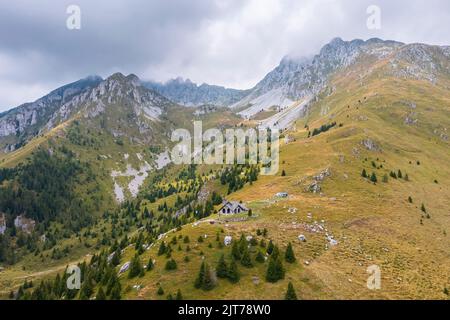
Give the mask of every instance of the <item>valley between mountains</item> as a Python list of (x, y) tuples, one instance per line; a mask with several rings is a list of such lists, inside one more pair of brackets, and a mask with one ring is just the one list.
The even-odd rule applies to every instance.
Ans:
[[(338, 38), (328, 43), (313, 57), (305, 59), (286, 57), (252, 89), (236, 90), (206, 84), (198, 85), (180, 78), (164, 83), (145, 81), (134, 75), (114, 74), (105, 79), (91, 76), (57, 89), (34, 102), (27, 103), (0, 114), (0, 296), (5, 299), (286, 299), (449, 299), (450, 281), (450, 141), (450, 47), (403, 43), (378, 39), (344, 41)], [(260, 165), (176, 165), (170, 161), (171, 133), (179, 127), (193, 131), (193, 121), (202, 121), (203, 128), (267, 128), (280, 131), (280, 168), (275, 176), (260, 175)], [(66, 266), (77, 263), (81, 270), (81, 289), (68, 290)], [(368, 286), (371, 265), (379, 269), (381, 282), (379, 289)], [(225, 199), (233, 206), (242, 206), (243, 211), (232, 215), (221, 214)]]

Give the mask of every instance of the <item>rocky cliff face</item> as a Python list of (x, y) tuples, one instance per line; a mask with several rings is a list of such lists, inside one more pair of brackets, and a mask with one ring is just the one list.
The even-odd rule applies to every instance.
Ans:
[(136, 126), (138, 131), (143, 134), (150, 129), (149, 121), (157, 121), (166, 110), (168, 106), (173, 105), (171, 101), (154, 91), (144, 87), (135, 75), (124, 76), (123, 74), (117, 73), (104, 80), (98, 77), (89, 77), (65, 86), (58, 89), (32, 103), (27, 103), (0, 115), (0, 149), (4, 152), (10, 152), (20, 147), (32, 138), (51, 129), (77, 115), (83, 119), (90, 120), (106, 114), (105, 119), (109, 124), (109, 129), (119, 136), (125, 134), (114, 128)]
[(405, 44), (394, 41), (385, 41), (378, 39), (344, 41), (340, 38), (336, 38), (322, 48), (318, 54), (310, 59), (300, 59), (285, 57), (275, 69), (253, 88), (247, 96), (230, 107), (243, 110), (239, 113), (247, 118), (262, 110), (266, 110), (273, 106), (286, 107), (298, 100), (308, 97), (313, 97), (326, 87), (329, 77), (336, 72), (365, 59), (386, 60), (390, 63), (386, 74), (397, 77), (424, 80), (436, 83), (440, 75), (450, 75), (450, 46), (434, 46), (423, 44)]
[[(244, 91), (203, 84), (199, 86), (191, 81), (179, 78), (166, 83), (142, 82), (134, 75), (125, 76), (119, 73), (113, 75), (105, 80), (95, 76), (86, 78), (55, 90), (48, 95), (32, 103), (27, 103), (0, 115), (0, 152), (10, 152), (20, 147), (33, 137), (53, 128), (77, 114), (88, 120), (103, 115), (114, 135), (123, 136), (128, 132), (123, 128), (137, 126), (137, 131), (141, 134), (149, 133), (152, 125), (149, 121), (158, 121), (173, 101), (188, 106), (208, 105), (215, 106), (230, 106), (244, 117), (248, 118), (263, 110), (276, 106), (288, 113), (281, 118), (290, 119), (305, 112), (298, 108), (307, 108), (307, 102), (327, 87), (330, 76), (356, 63), (367, 61), (383, 61), (386, 66), (384, 71), (387, 76), (425, 80), (436, 84), (441, 76), (447, 77), (450, 73), (450, 46), (433, 46), (422, 44), (405, 44), (393, 41), (385, 41), (378, 39), (344, 41), (337, 37), (322, 48), (318, 54), (311, 58), (303, 59), (285, 57), (276, 68), (265, 76), (253, 89)], [(298, 100), (304, 100), (297, 108), (291, 109)], [(279, 117), (268, 122), (279, 122)]]
[(53, 91), (47, 95), (31, 103), (26, 103), (16, 108), (0, 114), (0, 150), (9, 151), (14, 150), (22, 145), (30, 138), (42, 132), (48, 123), (61, 108), (78, 95), (89, 90), (100, 83), (102, 79), (96, 76), (91, 76), (86, 78), (59, 88)]
[(344, 41), (339, 38), (335, 38), (321, 49), (320, 53), (309, 59), (301, 59), (289, 57), (283, 58), (279, 65), (251, 90), (250, 94), (230, 107), (237, 108), (250, 107), (240, 113), (244, 116), (251, 116), (260, 111), (265, 110), (273, 106), (287, 107), (296, 101), (306, 97), (310, 97), (315, 95), (324, 88), (330, 75), (338, 70), (346, 67), (352, 64), (363, 54), (373, 55), (379, 58), (384, 57), (390, 54), (397, 48), (402, 47), (402, 43), (391, 41), (383, 41), (379, 39)]
[(230, 89), (219, 86), (204, 84), (198, 85), (192, 82), (188, 79), (176, 78), (165, 83), (151, 82), (144, 82), (145, 86), (154, 90), (175, 102), (187, 106), (198, 106), (208, 104), (208, 105), (223, 106), (227, 106), (232, 104), (243, 98), (248, 92), (245, 90)]

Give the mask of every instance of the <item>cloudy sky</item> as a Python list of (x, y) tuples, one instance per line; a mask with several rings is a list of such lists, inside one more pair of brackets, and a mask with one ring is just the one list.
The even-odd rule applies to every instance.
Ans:
[[(105, 77), (116, 71), (137, 74), (140, 78), (163, 81), (178, 76), (190, 79), (198, 83), (204, 82), (238, 88), (251, 88), (286, 55), (309, 56), (315, 53), (328, 41), (338, 36), (346, 40), (376, 37), (407, 42), (422, 42), (441, 45), (450, 45), (450, 4), (448, 0), (368, 1), (336, 0), (117, 0), (112, 1), (72, 0), (0, 1), (0, 111), (36, 99), (57, 87), (94, 73)], [(81, 30), (69, 30), (65, 24), (70, 15), (66, 13), (68, 5), (78, 5), (81, 10)], [(381, 10), (381, 29), (371, 29), (367, 28), (367, 8), (376, 4)]]

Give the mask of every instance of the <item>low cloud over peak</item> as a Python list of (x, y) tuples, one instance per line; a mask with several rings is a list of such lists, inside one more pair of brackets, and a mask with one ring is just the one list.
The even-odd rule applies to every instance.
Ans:
[(373, 37), (409, 42), (422, 42), (434, 44), (450, 44), (450, 5), (447, 0), (413, 1), (377, 1), (381, 12), (381, 29), (372, 30), (367, 27), (367, 9), (373, 1), (360, 1), (356, 4), (348, 1), (310, 0), (303, 1), (289, 0), (230, 0), (202, 1), (198, 0), (148, 1), (141, 0), (121, 1), (95, 1), (79, 0), (76, 4), (81, 8), (81, 30), (70, 30), (66, 28), (67, 8), (73, 1), (44, 1), (17, 1), (0, 3), (0, 111), (38, 98), (56, 87), (91, 74), (98, 74), (105, 77), (119, 71), (125, 74), (134, 73), (144, 80), (149, 79), (163, 81), (181, 76), (197, 83), (207, 83), (242, 89), (251, 88), (285, 56), (296, 57), (311, 57), (326, 43), (338, 36), (346, 40), (357, 38), (367, 39)]

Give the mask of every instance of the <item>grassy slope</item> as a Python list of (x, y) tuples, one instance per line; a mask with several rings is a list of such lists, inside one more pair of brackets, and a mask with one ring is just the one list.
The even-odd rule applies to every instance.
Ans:
[[(434, 128), (449, 128), (450, 98), (445, 88), (450, 84), (444, 78), (437, 87), (422, 81), (404, 80), (382, 76), (385, 66), (381, 66), (361, 82), (357, 76), (358, 68), (349, 74), (337, 76), (333, 81), (336, 89), (334, 94), (322, 98), (311, 109), (311, 113), (305, 121), (299, 120), (296, 127), (301, 129), (306, 121), (312, 129), (333, 121), (344, 125), (309, 139), (305, 128), (290, 132), (297, 140), (281, 147), (282, 169), (286, 169), (287, 177), (261, 177), (256, 183), (233, 194), (230, 198), (246, 202), (258, 217), (242, 222), (189, 225), (173, 235), (189, 235), (193, 249), (189, 254), (191, 263), (182, 262), (186, 252), (178, 252), (175, 245), (173, 255), (179, 266), (178, 271), (164, 271), (165, 257), (156, 257), (157, 244), (141, 257), (145, 264), (150, 256), (156, 259), (156, 269), (146, 274), (144, 278), (129, 280), (122, 276), (124, 287), (140, 284), (143, 290), (130, 289), (126, 298), (162, 298), (180, 288), (185, 298), (244, 298), (255, 299), (282, 298), (288, 281), (292, 281), (301, 298), (397, 298), (446, 299), (443, 289), (449, 284), (450, 265), (449, 252), (450, 238), (446, 235), (450, 226), (450, 195), (447, 187), (450, 181), (448, 166), (450, 161), (449, 144), (433, 134)], [(271, 239), (284, 249), (288, 242), (293, 242), (297, 260), (295, 265), (287, 266), (287, 278), (275, 284), (264, 283), (265, 264), (248, 270), (241, 266), (242, 278), (237, 286), (220, 279), (217, 288), (209, 292), (194, 289), (193, 285), (201, 260), (198, 252), (203, 251), (208, 262), (214, 267), (222, 251), (228, 252), (229, 248), (219, 249), (215, 240), (216, 233), (223, 229), (219, 236), (230, 235), (238, 238), (241, 233), (255, 235), (258, 228), (267, 228)], [(299, 225), (303, 222), (309, 223), (324, 220), (327, 228), (339, 242), (337, 246), (326, 249), (325, 234), (311, 234)], [(323, 195), (305, 192), (305, 188), (313, 175), (328, 167), (333, 174), (322, 183)], [(381, 289), (373, 291), (366, 288), (367, 275), (366, 268), (373, 264), (379, 265), (382, 273)], [(388, 183), (381, 182), (382, 175), (399, 169), (408, 174), (410, 181), (389, 179)], [(403, 122), (410, 110), (407, 102), (416, 102), (417, 125), (408, 125)], [(375, 185), (359, 176), (364, 167), (369, 173), (376, 172), (379, 182)], [(380, 146), (380, 151), (368, 151), (360, 142), (368, 137)], [(289, 192), (290, 198), (275, 201), (273, 195), (281, 190)], [(201, 244), (196, 244), (197, 237), (206, 233), (209, 239)], [(426, 218), (419, 208), (424, 203), (431, 218)], [(298, 234), (305, 234), (308, 240), (305, 244), (297, 241)], [(160, 283), (166, 294), (161, 297), (155, 294)], [(320, 116), (321, 107), (330, 107), (327, 116)], [(123, 260), (128, 261), (135, 250), (129, 250)], [(379, 169), (372, 168), (371, 160), (384, 167)], [(261, 279), (257, 286), (252, 280), (253, 275)], [(298, 209), (297, 213), (288, 213), (290, 206)], [(409, 195), (413, 198), (412, 205), (407, 200)], [(307, 213), (312, 213), (313, 219), (307, 219)], [(213, 249), (208, 248), (208, 243), (213, 243)]]
[[(261, 176), (257, 182), (231, 195), (229, 199), (242, 200), (253, 209), (255, 217), (244, 222), (202, 223), (196, 226), (187, 224), (182, 230), (166, 236), (168, 241), (175, 235), (188, 235), (191, 241), (189, 254), (185, 252), (186, 244), (181, 243), (182, 251), (177, 250), (178, 245), (174, 245), (173, 257), (178, 263), (178, 271), (164, 271), (165, 257), (156, 255), (159, 242), (141, 256), (144, 264), (151, 257), (156, 259), (156, 268), (141, 278), (129, 280), (124, 273), (121, 277), (124, 288), (129, 287), (124, 297), (132, 299), (158, 299), (181, 288), (184, 298), (233, 299), (252, 299), (283, 298), (288, 281), (292, 281), (300, 297), (316, 299), (329, 298), (446, 298), (442, 289), (450, 283), (449, 238), (446, 234), (450, 228), (450, 195), (447, 187), (450, 181), (448, 166), (450, 160), (449, 145), (433, 133), (435, 128), (449, 128), (450, 98), (448, 94), (449, 81), (444, 79), (436, 87), (426, 82), (385, 77), (385, 66), (381, 64), (369, 76), (360, 80), (359, 76), (367, 66), (358, 66), (346, 74), (337, 75), (332, 83), (335, 88), (333, 95), (323, 97), (313, 106), (307, 118), (299, 120), (294, 131), (290, 133), (297, 141), (282, 146), (280, 157), (287, 176)], [(242, 233), (255, 236), (258, 228), (268, 228), (268, 239), (272, 239), (284, 250), (288, 242), (293, 242), (297, 261), (294, 265), (287, 265), (287, 278), (275, 284), (264, 283), (264, 275), (267, 263), (250, 269), (239, 266), (243, 276), (238, 284), (232, 285), (225, 280), (219, 280), (217, 288), (209, 292), (194, 289), (193, 284), (201, 262), (200, 251), (204, 253), (206, 260), (214, 267), (221, 253), (229, 253), (230, 248), (218, 248), (215, 238), (218, 231), (222, 242), (224, 235), (232, 235), (236, 239)], [(322, 220), (339, 242), (337, 246), (326, 249), (325, 235), (309, 233), (299, 224)], [(382, 290), (371, 291), (366, 288), (366, 268), (373, 264), (380, 265), (382, 273)], [(322, 183), (322, 196), (304, 191), (312, 176), (329, 167), (333, 174)], [(312, 129), (333, 121), (344, 125), (308, 139), (305, 123)], [(410, 181), (389, 179), (388, 183), (380, 182), (383, 174), (399, 170), (409, 175)], [(416, 102), (417, 125), (406, 125), (403, 120), (411, 111), (407, 101)], [(376, 172), (379, 181), (375, 186), (359, 175), (364, 167), (369, 173)], [(368, 137), (380, 146), (381, 151), (368, 151), (360, 142)], [(127, 248), (121, 263), (129, 261), (134, 254), (134, 248)], [(276, 200), (273, 196), (278, 191), (289, 191), (289, 198)], [(422, 202), (426, 207), (431, 219), (423, 218), (420, 208)], [(164, 296), (157, 296), (156, 291), (160, 283), (166, 292)], [(308, 240), (305, 244), (297, 241), (298, 234), (305, 234)], [(196, 238), (208, 234), (204, 243), (198, 244)], [(384, 165), (381, 169), (372, 168), (371, 161)], [(319, 114), (323, 107), (330, 108), (326, 116)], [(143, 288), (139, 291), (131, 287), (139, 283)], [(298, 208), (296, 213), (287, 212), (290, 207)], [(251, 280), (255, 276), (261, 280), (258, 285)], [(23, 274), (17, 267), (14, 271), (18, 276)], [(412, 204), (407, 202), (408, 195), (414, 199)], [(191, 262), (182, 261), (187, 254)], [(311, 220), (306, 217), (309, 212), (313, 215)]]
[[(99, 212), (114, 208), (115, 202), (113, 195), (113, 181), (109, 174), (111, 170), (125, 170), (128, 163), (138, 170), (143, 163), (137, 159), (136, 153), (140, 153), (150, 164), (155, 157), (148, 146), (141, 144), (132, 144), (125, 138), (122, 145), (117, 144), (111, 135), (98, 129), (100, 128), (99, 119), (95, 119), (89, 123), (81, 118), (79, 126), (84, 136), (92, 138), (95, 142), (93, 146), (85, 146), (72, 143), (66, 138), (66, 134), (73, 122), (80, 118), (74, 118), (62, 124), (48, 132), (35, 138), (22, 148), (1, 157), (0, 162), (0, 167), (13, 167), (22, 162), (26, 162), (34, 150), (39, 147), (52, 147), (64, 145), (70, 150), (77, 154), (78, 158), (91, 164), (101, 187), (100, 193), (103, 199), (109, 199), (109, 207), (102, 208)], [(91, 254), (95, 252), (96, 239), (88, 238), (80, 242), (77, 237), (73, 236), (71, 238), (62, 240), (56, 246), (61, 249), (70, 246), (70, 255), (57, 260), (51, 259), (51, 250), (42, 251), (43, 258), (30, 254), (25, 257), (13, 266), (4, 266), (4, 270), (0, 272), (0, 296), (9, 294), (10, 290), (18, 287), (26, 279), (36, 281), (45, 278), (51, 278), (58, 272), (62, 272), (68, 264), (90, 258)], [(195, 120), (202, 120), (204, 129), (215, 126), (219, 123), (225, 126), (233, 126), (241, 119), (229, 111), (221, 111), (200, 116)], [(172, 111), (166, 116), (172, 127), (186, 128), (192, 131), (192, 115), (194, 108), (174, 107)], [(155, 144), (163, 147), (169, 138), (161, 135), (164, 131), (161, 123), (154, 123), (156, 137)], [(172, 182), (172, 178), (177, 176), (181, 168), (172, 168), (164, 169), (167, 177), (163, 180), (166, 184)], [(170, 205), (177, 199), (175, 194), (163, 200), (159, 200), (153, 204), (147, 205), (149, 209), (156, 211), (157, 206), (165, 201)], [(94, 232), (104, 229), (110, 230), (110, 225), (101, 221), (93, 228)], [(79, 185), (77, 191), (81, 197), (88, 191), (88, 186)], [(132, 178), (122, 177), (117, 181), (125, 186)], [(154, 176), (156, 172), (150, 172), (148, 181)], [(129, 154), (129, 159), (124, 159), (124, 154)], [(110, 123), (115, 124), (114, 119), (108, 119)], [(131, 136), (137, 132), (130, 132)], [(209, 171), (205, 169), (205, 174)], [(87, 129), (89, 132), (86, 136)], [(124, 191), (128, 194), (128, 190)]]

